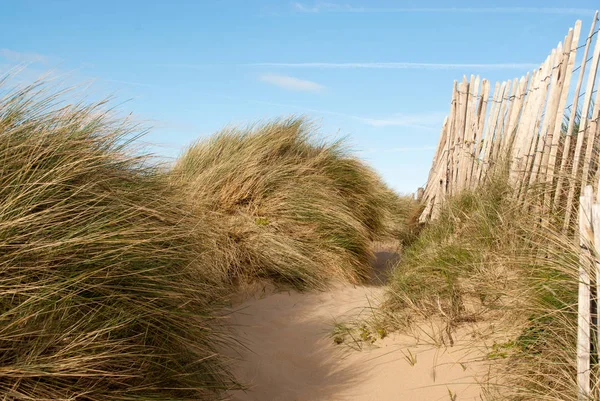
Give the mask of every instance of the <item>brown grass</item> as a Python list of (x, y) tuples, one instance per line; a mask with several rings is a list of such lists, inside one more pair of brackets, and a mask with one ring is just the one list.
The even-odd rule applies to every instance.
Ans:
[(387, 307), (397, 327), (425, 318), (440, 318), (445, 320), (445, 327), (437, 334), (450, 345), (452, 334), (466, 322), (479, 322), (480, 327), (488, 327), (488, 346), (486, 353), (492, 367), (487, 394), (489, 400), (577, 400), (575, 361), (577, 306), (578, 258), (579, 248), (571, 231), (563, 233), (559, 210), (550, 223), (543, 224), (540, 213), (544, 187), (531, 187), (525, 203), (517, 201), (505, 175), (499, 174), (473, 192), (467, 192), (447, 201), (440, 218), (424, 228), (415, 242), (407, 249), (393, 275)]
[(219, 398), (215, 391), (234, 385), (214, 348), (225, 339), (213, 311), (223, 289), (202, 272), (214, 262), (206, 257), (212, 231), (186, 210), (185, 204), (172, 194), (179, 193), (147, 156), (135, 152), (130, 145), (136, 137), (135, 129), (111, 119), (99, 105), (93, 107), (64, 105), (60, 95), (46, 94), (44, 85), (38, 84), (18, 91), (3, 91), (0, 103), (0, 390), (3, 400), (182, 400)]
[(347, 150), (342, 142), (326, 143), (316, 138), (314, 127), (301, 119), (289, 118), (247, 128), (228, 128), (207, 140), (195, 143), (179, 158), (173, 172), (175, 181), (187, 186), (187, 195), (197, 215), (212, 216), (225, 231), (221, 242), (226, 244), (228, 262), (220, 276), (228, 281), (256, 277), (268, 277), (300, 287), (322, 287), (329, 279), (341, 279), (359, 282), (369, 275), (369, 262), (372, 257), (371, 242), (394, 228), (388, 224), (397, 196), (387, 189), (376, 174)]

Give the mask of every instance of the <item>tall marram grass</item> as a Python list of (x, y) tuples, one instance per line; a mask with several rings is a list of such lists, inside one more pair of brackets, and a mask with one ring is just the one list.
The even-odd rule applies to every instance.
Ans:
[[(504, 245), (497, 240), (507, 241), (512, 245), (518, 235), (512, 228), (517, 210), (503, 207), (511, 192), (504, 179), (498, 179), (487, 184), (485, 188), (474, 192), (467, 192), (447, 201), (438, 220), (432, 222), (422, 229), (418, 236), (404, 251), (399, 265), (394, 270), (390, 281), (391, 291), (390, 306), (400, 310), (405, 308), (425, 316), (433, 312), (441, 312), (449, 316), (463, 316), (464, 308), (463, 298), (467, 295), (468, 290), (474, 290), (484, 298), (484, 288), (465, 288), (460, 281), (465, 277), (479, 275), (486, 279), (488, 275), (495, 286), (498, 282), (492, 278), (503, 276), (504, 271), (498, 271), (499, 266), (490, 267), (490, 259), (496, 256), (498, 247)], [(486, 280), (482, 280), (480, 285), (485, 285)]]
[(439, 219), (428, 224), (408, 249), (393, 273), (387, 305), (403, 325), (416, 320), (436, 316), (446, 322), (442, 335), (451, 341), (452, 333), (466, 322), (478, 324), (480, 329), (484, 327), (492, 328), (485, 353), (492, 367), (487, 390), (488, 400), (577, 400), (576, 371), (577, 296), (579, 246), (573, 238), (573, 231), (562, 233), (562, 222), (541, 216), (544, 186), (532, 187), (526, 201), (518, 201), (505, 174), (499, 172), (475, 191), (466, 192), (448, 200)]
[(227, 281), (258, 276), (271, 278), (301, 287), (321, 287), (328, 279), (339, 278), (357, 282), (368, 276), (372, 241), (392, 228), (386, 221), (392, 211), (392, 205), (399, 200), (380, 180), (374, 172), (349, 152), (342, 141), (327, 143), (316, 138), (314, 127), (301, 119), (289, 118), (247, 128), (227, 128), (207, 140), (196, 142), (179, 158), (173, 170), (174, 180), (186, 185), (188, 197), (197, 213), (217, 220), (226, 232), (226, 237), (219, 241), (229, 249), (221, 276)]
[[(578, 220), (572, 217), (569, 228), (564, 226), (566, 192), (564, 188), (551, 213), (544, 202), (548, 199), (546, 191), (554, 192), (558, 176), (551, 183), (530, 186), (524, 200), (519, 200), (506, 172), (506, 165), (501, 161), (486, 182), (475, 190), (465, 192), (447, 200), (440, 218), (424, 227), (394, 270), (387, 306), (394, 312), (396, 323), (410, 324), (416, 316), (431, 318), (436, 315), (447, 323), (441, 336), (451, 337), (454, 330), (465, 322), (476, 322), (481, 327), (488, 325), (494, 329), (485, 355), (493, 364), (487, 394), (491, 400), (563, 400), (574, 401), (578, 399), (576, 361), (577, 321), (577, 291), (580, 265), (589, 269), (590, 276), (595, 277), (595, 258), (582, 258), (577, 240)], [(573, 166), (568, 165), (561, 178), (574, 188), (577, 195), (583, 186), (580, 178), (574, 181), (569, 173)], [(600, 393), (600, 364), (592, 359), (592, 375), (596, 384), (593, 389), (596, 399)], [(559, 154), (563, 154), (569, 119), (563, 123)], [(575, 116), (575, 129), (568, 135), (578, 135), (580, 115)], [(598, 164), (591, 167), (590, 177), (598, 177)], [(594, 144), (593, 160), (599, 160), (598, 144)], [(568, 154), (573, 155), (573, 142)], [(574, 212), (579, 197), (575, 196)]]
[(214, 347), (224, 339), (212, 312), (214, 300), (218, 298), (221, 289), (202, 272), (213, 265), (205, 245), (209, 243), (212, 229), (186, 210), (185, 204), (175, 196), (178, 192), (160, 169), (130, 146), (136, 135), (127, 125), (112, 120), (98, 107), (63, 105), (60, 96), (48, 94), (42, 84), (19, 90), (2, 89), (0, 104), (0, 392), (2, 400), (181, 400), (218, 398), (216, 391), (232, 384)]

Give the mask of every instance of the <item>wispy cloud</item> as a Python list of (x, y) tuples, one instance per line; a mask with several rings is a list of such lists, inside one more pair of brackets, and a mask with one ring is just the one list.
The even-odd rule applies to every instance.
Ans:
[(387, 117), (375, 118), (362, 116), (322, 109), (316, 109), (300, 106), (260, 100), (243, 98), (235, 96), (222, 95), (221, 97), (232, 100), (236, 100), (254, 104), (258, 104), (283, 108), (290, 110), (298, 110), (303, 112), (312, 113), (319, 115), (330, 115), (344, 118), (375, 127), (407, 127), (420, 129), (435, 132), (440, 130), (446, 113), (442, 112), (436, 112), (413, 114), (394, 114)]
[(37, 53), (29, 52), (21, 52), (9, 49), (3, 48), (0, 51), (0, 56), (10, 62), (16, 63), (31, 64), (35, 63), (48, 64), (48, 57)]
[(407, 62), (355, 62), (341, 63), (319, 62), (285, 63), (273, 62), (264, 62), (260, 63), (253, 63), (245, 64), (246, 66), (265, 67), (302, 68), (329, 69), (422, 69), (437, 70), (460, 69), (467, 69), (471, 68), (478, 69), (526, 69), (538, 67), (539, 63), (443, 63), (429, 63)]
[(299, 2), (293, 2), (292, 7), (296, 12), (313, 13), (326, 12), (349, 13), (482, 13), (527, 14), (527, 13), (544, 14), (586, 15), (594, 14), (595, 10), (583, 8), (564, 8), (542, 7), (385, 7), (379, 8), (349, 5), (340, 3), (318, 2), (311, 5)]
[(285, 75), (269, 74), (264, 74), (259, 77), (259, 80), (279, 87), (284, 89), (296, 91), (317, 92), (324, 91), (325, 87), (315, 82), (307, 80), (304, 80), (289, 76)]
[(150, 119), (139, 120), (154, 129), (174, 130), (182, 132), (194, 133), (198, 136), (205, 136), (209, 134), (205, 132), (198, 126), (186, 122), (169, 120), (157, 119), (150, 118)]
[(430, 129), (434, 127), (440, 128), (446, 113), (438, 112), (435, 113), (404, 114), (397, 114), (384, 118), (369, 118), (361, 117), (360, 120), (369, 125), (376, 127), (385, 127), (398, 126), (415, 127), (427, 129)]
[(177, 68), (199, 70), (210, 68), (241, 67), (259, 67), (311, 69), (418, 69), (437, 70), (478, 69), (497, 70), (516, 69), (521, 70), (535, 68), (539, 67), (539, 63), (432, 63), (410, 62), (294, 62), (257, 62), (253, 63), (219, 64), (160, 64), (161, 67)]
[(150, 84), (145, 83), (130, 81), (123, 80), (107, 79), (101, 79), (106, 82), (119, 84), (129, 86), (144, 87), (151, 88), (155, 86)]
[(434, 150), (437, 148), (434, 146), (422, 146), (420, 147), (405, 147), (383, 148), (371, 148), (361, 151), (357, 151), (357, 153), (401, 153), (405, 152), (426, 151)]
[(310, 13), (315, 13), (319, 12), (323, 9), (323, 5), (317, 5), (309, 6), (298, 2), (294, 2), (293, 1), (292, 6), (296, 11)]

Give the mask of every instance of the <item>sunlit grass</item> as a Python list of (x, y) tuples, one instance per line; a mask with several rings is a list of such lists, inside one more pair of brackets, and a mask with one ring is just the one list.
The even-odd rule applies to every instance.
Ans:
[(499, 173), (473, 192), (467, 192), (448, 200), (439, 219), (428, 224), (404, 254), (392, 275), (387, 306), (395, 324), (405, 325), (431, 318), (443, 319), (446, 325), (439, 335), (447, 338), (446, 344), (452, 344), (452, 334), (466, 322), (489, 328), (487, 358), (493, 362), (489, 388), (485, 391), (489, 399), (526, 400), (577, 400), (575, 363), (577, 323), (577, 289), (579, 262), (579, 247), (570, 231), (563, 234), (562, 221), (541, 215), (544, 187), (532, 187), (524, 203), (517, 200), (505, 175)]
[(402, 209), (402, 200), (385, 186), (375, 172), (351, 154), (342, 141), (327, 143), (318, 138), (315, 127), (301, 119), (289, 118), (245, 128), (228, 128), (207, 139), (194, 144), (178, 159), (173, 172), (174, 179), (186, 186), (188, 197), (197, 214), (213, 216), (224, 229), (228, 264), (220, 274), (230, 280), (258, 277), (270, 278), (300, 287), (321, 287), (333, 278), (358, 282), (368, 277), (372, 255), (372, 241), (398, 228), (391, 218), (396, 212), (393, 208)]
[(145, 156), (130, 147), (136, 136), (136, 128), (112, 119), (100, 106), (65, 105), (61, 96), (47, 93), (44, 85), (39, 84), (20, 90), (2, 92), (0, 103), (0, 391), (4, 399), (43, 400), (161, 400), (216, 399), (215, 391), (233, 385), (215, 349), (225, 338), (213, 313), (214, 305), (221, 293), (220, 286), (201, 272), (211, 261), (206, 259), (207, 235), (201, 221), (186, 210), (185, 205), (175, 196), (178, 192), (161, 169)]

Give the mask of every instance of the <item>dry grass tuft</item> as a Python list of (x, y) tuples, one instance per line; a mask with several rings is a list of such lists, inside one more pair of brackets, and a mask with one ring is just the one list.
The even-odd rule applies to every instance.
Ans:
[(5, 400), (217, 400), (227, 388), (238, 387), (216, 349), (231, 344), (216, 310), (241, 279), (270, 278), (300, 287), (323, 287), (330, 278), (359, 281), (369, 277), (373, 240), (383, 240), (390, 234), (412, 238), (415, 227), (405, 225), (416, 205), (389, 190), (374, 172), (350, 154), (341, 142), (327, 144), (315, 138), (310, 125), (299, 119), (280, 120), (250, 129), (228, 129), (189, 148), (169, 171), (135, 147), (139, 129), (119, 120), (113, 120), (99, 105), (64, 105), (62, 94), (53, 94), (41, 83), (23, 89), (9, 90), (0, 88), (0, 392)]
[(452, 344), (452, 334), (465, 323), (479, 322), (480, 327), (490, 326), (487, 355), (493, 365), (487, 397), (496, 400), (577, 400), (575, 363), (577, 306), (578, 258), (579, 248), (571, 232), (563, 234), (560, 220), (542, 224), (541, 206), (543, 188), (531, 188), (531, 194), (524, 203), (517, 201), (504, 175), (500, 174), (474, 192), (465, 193), (448, 201), (440, 218), (423, 229), (416, 241), (408, 248), (393, 274), (387, 307), (393, 312), (395, 321), (410, 325), (415, 319), (438, 317), (445, 320), (445, 326), (438, 334), (446, 344)]
[(393, 228), (387, 222), (392, 213), (391, 205), (397, 201), (397, 196), (387, 189), (376, 174), (347, 150), (342, 142), (326, 143), (316, 138), (313, 127), (301, 119), (289, 118), (245, 129), (233, 128), (225, 129), (207, 140), (195, 143), (179, 159), (174, 168), (174, 180), (187, 186), (187, 195), (197, 214), (214, 219), (224, 228), (224, 234), (219, 241), (227, 251), (220, 275), (226, 281), (245, 280), (255, 277), (267, 277), (299, 287), (321, 287), (330, 279), (342, 279), (357, 282), (369, 276), (369, 262), (372, 257), (371, 242)]
[(224, 338), (212, 311), (221, 291), (219, 286), (203, 275), (203, 265), (213, 264), (205, 256), (209, 230), (173, 195), (178, 192), (147, 156), (137, 154), (130, 148), (135, 135), (130, 126), (112, 121), (99, 107), (61, 106), (61, 95), (47, 95), (44, 86), (39, 84), (15, 91), (2, 91), (0, 102), (0, 390), (4, 400), (179, 400), (219, 398), (215, 391), (233, 385), (214, 349)]

